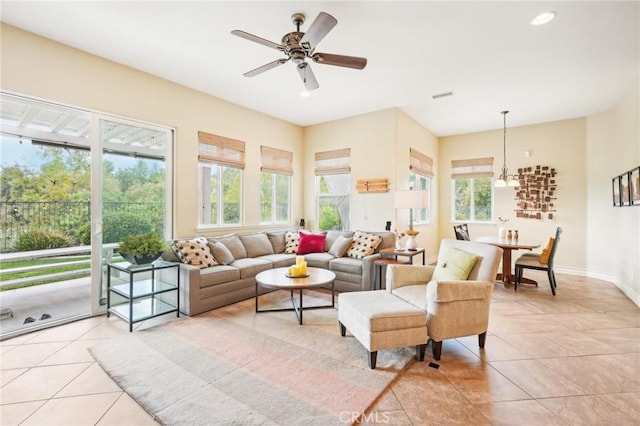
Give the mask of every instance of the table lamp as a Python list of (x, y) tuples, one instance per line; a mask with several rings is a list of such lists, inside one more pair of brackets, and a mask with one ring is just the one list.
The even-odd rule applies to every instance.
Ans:
[(428, 192), (423, 190), (416, 190), (410, 189), (408, 190), (397, 190), (395, 193), (395, 205), (396, 209), (409, 209), (410, 215), (409, 230), (405, 232), (408, 236), (406, 243), (406, 250), (417, 250), (417, 244), (415, 237), (420, 233), (412, 228), (414, 219), (413, 214), (413, 209), (420, 208), (424, 208), (428, 207)]

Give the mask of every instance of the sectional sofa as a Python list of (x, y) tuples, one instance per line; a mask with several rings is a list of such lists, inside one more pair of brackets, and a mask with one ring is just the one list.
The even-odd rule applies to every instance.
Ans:
[[(329, 231), (324, 234), (299, 232), (294, 230), (246, 234), (234, 234), (216, 237), (198, 237), (190, 239), (173, 241), (170, 249), (163, 254), (164, 261), (180, 262), (180, 311), (187, 315), (194, 315), (255, 296), (255, 275), (267, 269), (292, 266), (295, 262), (297, 255), (304, 255), (308, 266), (328, 269), (336, 274), (335, 289), (340, 292), (372, 290), (373, 262), (380, 257), (379, 250), (395, 245), (395, 236), (394, 232), (344, 231)], [(371, 249), (369, 243), (376, 245)], [(313, 240), (313, 244), (304, 244)]]

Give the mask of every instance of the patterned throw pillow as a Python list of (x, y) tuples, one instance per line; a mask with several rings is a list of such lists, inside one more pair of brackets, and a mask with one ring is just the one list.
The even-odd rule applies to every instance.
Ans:
[(374, 234), (371, 234), (360, 231), (356, 231), (353, 236), (353, 240), (350, 247), (347, 251), (346, 256), (358, 259), (362, 259), (367, 256), (373, 254), (378, 246), (382, 241), (382, 237)]
[(299, 245), (300, 239), (298, 232), (291, 231), (287, 231), (285, 235), (285, 253), (292, 254), (296, 253)]
[(184, 263), (200, 268), (204, 268), (217, 265), (218, 264), (212, 255), (208, 246), (206, 238), (202, 237), (198, 237), (193, 239), (176, 241), (172, 244), (172, 248), (177, 257)]

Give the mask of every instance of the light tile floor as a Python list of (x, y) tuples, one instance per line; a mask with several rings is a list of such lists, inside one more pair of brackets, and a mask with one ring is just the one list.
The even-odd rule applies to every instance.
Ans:
[[(435, 369), (429, 346), (425, 362), (413, 361), (381, 396), (364, 418), (365, 424), (420, 425), (440, 424), (563, 425), (640, 424), (640, 309), (612, 284), (593, 279), (558, 274), (557, 297), (552, 297), (544, 274), (529, 273), (541, 283), (539, 287), (521, 286), (516, 293), (512, 288), (496, 284), (491, 307), (490, 326), (485, 349), (479, 350), (475, 336), (444, 341), (442, 357)], [(21, 336), (0, 342), (0, 425), (151, 425), (157, 423), (110, 379), (89, 354), (87, 348), (99, 341), (128, 333), (127, 324), (117, 318), (100, 316)], [(138, 324), (137, 329), (176, 319), (169, 315)]]

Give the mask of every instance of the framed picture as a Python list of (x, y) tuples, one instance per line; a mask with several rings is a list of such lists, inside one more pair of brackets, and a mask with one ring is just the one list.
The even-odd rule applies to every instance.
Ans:
[(640, 166), (628, 172), (629, 179), (630, 197), (630, 201), (631, 205), (638, 206), (640, 205)]
[(620, 176), (620, 190), (621, 206), (630, 206), (630, 197), (629, 172), (628, 172)]
[(612, 179), (613, 207), (617, 207), (621, 206), (620, 189), (620, 176), (618, 176)]

